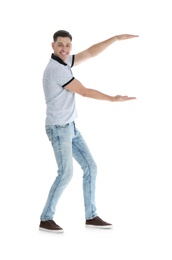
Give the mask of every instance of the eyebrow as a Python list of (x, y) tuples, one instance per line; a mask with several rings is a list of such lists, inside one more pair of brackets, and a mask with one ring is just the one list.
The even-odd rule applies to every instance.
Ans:
[(71, 42), (67, 43), (57, 42), (58, 45), (59, 43), (62, 44), (70, 44), (71, 46)]

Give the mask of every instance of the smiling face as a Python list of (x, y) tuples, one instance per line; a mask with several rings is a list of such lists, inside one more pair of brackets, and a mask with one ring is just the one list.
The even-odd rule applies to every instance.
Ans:
[(52, 43), (52, 47), (54, 51), (54, 54), (59, 57), (59, 58), (65, 62), (65, 61), (68, 57), (70, 54), (72, 47), (72, 43), (69, 37), (58, 37), (56, 41)]

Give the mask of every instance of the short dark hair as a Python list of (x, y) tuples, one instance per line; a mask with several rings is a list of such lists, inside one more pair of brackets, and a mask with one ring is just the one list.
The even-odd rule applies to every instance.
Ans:
[(72, 37), (70, 33), (67, 31), (63, 30), (59, 30), (55, 32), (53, 36), (54, 43), (55, 42), (56, 42), (58, 37), (69, 37), (72, 42)]

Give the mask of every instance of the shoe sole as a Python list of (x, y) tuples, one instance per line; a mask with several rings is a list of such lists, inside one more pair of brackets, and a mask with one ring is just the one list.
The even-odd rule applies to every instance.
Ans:
[(91, 228), (105, 229), (111, 229), (114, 227), (111, 225), (104, 226), (92, 225), (87, 224), (84, 226)]
[(65, 231), (61, 230), (52, 230), (39, 227), (39, 230), (42, 231), (53, 233), (63, 233)]

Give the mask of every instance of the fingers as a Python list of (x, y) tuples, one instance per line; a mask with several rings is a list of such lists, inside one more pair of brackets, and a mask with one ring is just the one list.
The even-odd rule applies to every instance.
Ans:
[(139, 37), (139, 35), (130, 35), (130, 37)]
[(128, 97), (123, 101), (130, 100), (136, 99), (136, 97)]
[(136, 99), (136, 97), (130, 97), (126, 96), (127, 97), (123, 98), (127, 100)]
[(130, 38), (140, 37), (138, 35), (124, 34), (120, 35), (118, 35), (117, 38), (119, 40), (132, 39)]
[(115, 96), (113, 101), (124, 101), (133, 100), (137, 98), (135, 97), (129, 97), (126, 95), (124, 96), (119, 95)]

